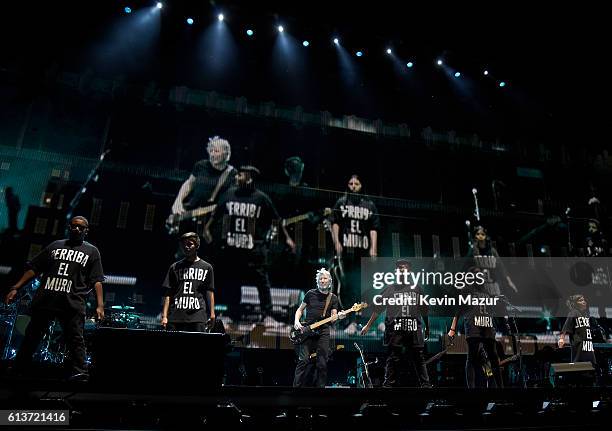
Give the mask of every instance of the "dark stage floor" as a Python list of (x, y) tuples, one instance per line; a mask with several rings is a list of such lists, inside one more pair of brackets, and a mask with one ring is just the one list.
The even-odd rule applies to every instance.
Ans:
[(354, 388), (296, 389), (288, 387), (226, 386), (219, 388), (194, 387), (187, 381), (168, 383), (173, 373), (161, 369), (159, 375), (152, 377), (148, 389), (123, 386), (114, 382), (70, 383), (54, 380), (5, 377), (0, 380), (0, 404), (3, 409), (49, 409), (70, 411), (70, 429), (196, 429), (204, 427), (230, 429), (318, 429), (328, 426), (346, 426), (357, 429), (527, 429), (531, 428), (564, 429), (604, 428), (612, 418), (610, 407), (610, 389), (592, 387), (485, 390), (468, 390), (460, 388), (387, 388), (364, 389)]

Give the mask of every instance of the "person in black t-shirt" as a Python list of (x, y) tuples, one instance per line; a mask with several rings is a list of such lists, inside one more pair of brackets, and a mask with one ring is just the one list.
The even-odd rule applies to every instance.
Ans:
[[(228, 163), (232, 152), (228, 141), (216, 136), (208, 139), (207, 150), (210, 159), (196, 162), (189, 177), (181, 186), (172, 206), (172, 214), (181, 214), (188, 210), (216, 203), (222, 194), (229, 189), (237, 172), (235, 168)], [(195, 230), (202, 236), (207, 236), (211, 233), (204, 229), (205, 223), (199, 219), (195, 227), (191, 222), (184, 222), (179, 229), (183, 232), (190, 230)]]
[(491, 294), (496, 296), (507, 291), (499, 285), (502, 283), (508, 286), (514, 293), (519, 292), (509, 275), (496, 249), (492, 244), (486, 230), (482, 225), (474, 226), (472, 243), (468, 253), (464, 267), (467, 268), (475, 266), (487, 271), (484, 273), (487, 277), (484, 290)]
[[(476, 388), (477, 376), (481, 374), (483, 356), (480, 349), (483, 349), (491, 364), (495, 384), (499, 388), (503, 388), (503, 380), (499, 363), (499, 356), (497, 352), (495, 338), (496, 334), (494, 305), (464, 305), (459, 307), (458, 311), (453, 319), (448, 335), (451, 339), (455, 337), (459, 317), (464, 316), (464, 329), (468, 346), (468, 353), (466, 361), (466, 384), (468, 388)], [(474, 298), (483, 298), (493, 303), (494, 296), (489, 293), (486, 283), (482, 285), (475, 284), (461, 293), (465, 295), (469, 294)], [(481, 268), (471, 267), (470, 271), (476, 273), (484, 272)]]
[(96, 313), (98, 320), (104, 319), (104, 309), (102, 284), (104, 278), (100, 254), (97, 248), (84, 240), (88, 230), (88, 221), (83, 217), (78, 216), (72, 218), (69, 225), (69, 238), (52, 242), (28, 263), (29, 268), (10, 290), (5, 299), (7, 305), (15, 298), (17, 291), (35, 276), (40, 276), (40, 285), (32, 301), (31, 308), (31, 320), (15, 360), (15, 368), (22, 373), (30, 363), (39, 344), (54, 318), (59, 320), (70, 355), (70, 361), (66, 364), (70, 369), (70, 378), (74, 380), (87, 380), (87, 373), (85, 366), (85, 347), (83, 335), (85, 316), (85, 300), (92, 287), (95, 288), (97, 303)]
[(215, 317), (214, 282), (214, 275), (212, 266), (197, 255), (200, 242), (198, 235), (194, 232), (189, 232), (181, 236), (181, 247), (185, 257), (171, 265), (169, 269), (163, 284), (164, 291), (163, 296), (164, 297), (161, 321), (162, 326), (169, 330), (196, 332), (205, 332), (207, 321), (209, 325), (214, 324)]
[[(234, 319), (240, 316), (239, 306), (241, 295), (241, 286), (251, 283), (257, 286), (261, 311), (261, 321), (268, 326), (274, 326), (278, 324), (272, 317), (272, 305), (270, 293), (270, 284), (266, 259), (267, 249), (267, 237), (272, 225), (272, 221), (280, 218), (270, 198), (255, 187), (255, 181), (261, 172), (253, 166), (247, 165), (241, 167), (235, 179), (237, 185), (232, 187), (221, 197), (213, 217), (209, 222), (221, 221), (222, 225), (221, 255), (225, 270), (224, 275), (228, 280), (219, 292), (219, 301), (229, 306), (229, 315)], [(293, 251), (296, 247), (285, 227), (280, 225), (287, 244)]]
[[(382, 304), (388, 303), (388, 298), (393, 298), (398, 305), (376, 305), (370, 319), (361, 331), (361, 335), (365, 335), (381, 313), (386, 313), (384, 343), (387, 347), (388, 353), (385, 370), (385, 378), (383, 386), (387, 387), (398, 386), (405, 386), (400, 376), (401, 371), (407, 364), (411, 366), (419, 385), (423, 387), (431, 387), (424, 357), (424, 343), (429, 337), (428, 307), (420, 304), (419, 298), (422, 294), (420, 287), (403, 284), (389, 285), (380, 295)], [(396, 262), (396, 269), (402, 272), (411, 272), (411, 265), (409, 261), (401, 259)]]
[[(332, 236), (337, 257), (341, 258), (344, 270), (340, 298), (342, 304), (360, 303), (360, 295), (361, 257), (376, 257), (378, 252), (378, 232), (380, 228), (380, 221), (377, 208), (373, 202), (362, 195), (362, 183), (357, 175), (352, 175), (348, 182), (346, 194), (338, 199), (334, 206), (331, 219), (332, 227)], [(354, 334), (357, 330), (356, 322), (352, 322), (347, 329), (347, 333)]]
[(587, 303), (583, 295), (577, 294), (570, 297), (567, 302), (567, 305), (570, 310), (564, 325), (562, 329), (558, 343), (559, 348), (563, 348), (565, 344), (565, 335), (568, 334), (570, 339), (572, 362), (591, 362), (596, 366), (596, 361), (593, 343), (592, 332), (594, 329), (592, 325)]
[[(313, 386), (318, 387), (325, 387), (327, 380), (327, 365), (330, 349), (330, 332), (329, 323), (318, 328), (316, 333), (306, 339), (303, 343), (298, 346), (298, 361), (295, 371), (293, 387), (299, 387)], [(303, 301), (295, 313), (294, 324), (295, 329), (300, 330), (305, 326), (312, 324), (327, 317), (332, 317), (334, 322), (339, 317), (338, 312), (339, 304), (337, 296), (332, 291), (333, 283), (331, 273), (323, 268), (317, 271), (315, 278), (317, 288), (309, 290), (306, 294)], [(305, 311), (306, 315), (304, 324), (300, 321)]]

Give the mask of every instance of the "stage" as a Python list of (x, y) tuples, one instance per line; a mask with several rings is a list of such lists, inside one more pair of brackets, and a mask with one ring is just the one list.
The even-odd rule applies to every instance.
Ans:
[[(70, 410), (70, 427), (82, 429), (193, 429), (204, 425), (221, 426), (226, 429), (265, 427), (269, 429), (312, 429), (325, 426), (376, 427), (380, 429), (462, 429), (466, 428), (489, 429), (524, 429), (528, 428), (569, 429), (603, 427), (610, 418), (610, 389), (590, 387), (546, 389), (542, 388), (489, 390), (468, 390), (460, 388), (377, 388), (365, 389), (336, 387), (324, 389), (258, 386), (225, 386), (214, 389), (201, 389), (186, 382), (178, 382), (170, 390), (151, 387), (145, 392), (134, 387), (120, 387), (103, 383), (69, 383), (55, 380), (12, 378), (5, 377), (0, 380), (0, 399), (4, 409), (27, 409)], [(152, 376), (152, 381), (170, 378), (167, 373), (160, 372), (158, 376)]]

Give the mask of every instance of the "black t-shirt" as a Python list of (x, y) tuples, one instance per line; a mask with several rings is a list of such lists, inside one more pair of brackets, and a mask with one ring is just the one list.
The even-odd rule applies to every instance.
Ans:
[(389, 285), (381, 292), (381, 302), (393, 298), (397, 304), (391, 305), (386, 301), (387, 305), (374, 305), (374, 311), (380, 314), (386, 311), (385, 326), (387, 331), (408, 331), (406, 332), (422, 331), (422, 317), (427, 315), (428, 310), (426, 306), (420, 305), (420, 299), (422, 292), (419, 286), (415, 286), (413, 290), (409, 285)]
[(342, 246), (349, 252), (357, 250), (367, 251), (370, 247), (370, 230), (378, 231), (380, 228), (380, 221), (377, 209), (374, 203), (370, 200), (361, 196), (342, 196), (335, 204), (331, 218), (331, 223), (339, 225), (339, 240)]
[(233, 186), (222, 196), (215, 212), (215, 219), (222, 219), (223, 227), (223, 233), (222, 246), (233, 250), (252, 250), (264, 242), (273, 220), (278, 220), (279, 216), (269, 197), (258, 189), (240, 188)]
[(100, 254), (97, 248), (88, 242), (75, 243), (65, 239), (52, 242), (27, 264), (36, 274), (41, 276), (41, 282), (32, 302), (32, 307), (60, 311), (70, 309), (85, 312), (85, 298), (94, 286), (95, 283), (104, 281), (103, 271)]
[[(224, 171), (216, 169), (213, 167), (209, 160), (201, 160), (196, 162), (191, 173), (196, 179), (191, 192), (184, 203), (184, 207), (188, 210), (210, 204), (209, 200), (216, 187), (219, 180)], [(217, 194), (215, 201), (226, 191), (230, 188), (235, 178), (237, 172), (235, 168), (228, 164), (229, 174), (226, 178)]]
[(207, 322), (207, 312), (206, 291), (214, 291), (214, 276), (212, 266), (207, 262), (201, 259), (194, 262), (189, 262), (185, 258), (171, 265), (169, 269), (163, 284), (164, 290), (163, 296), (170, 296), (170, 304), (168, 316), (168, 321), (181, 323), (190, 322)]
[[(322, 316), (327, 298), (328, 294), (323, 293), (316, 289), (311, 289), (306, 293), (303, 301), (306, 305), (305, 311), (306, 313), (305, 320), (306, 324), (311, 324), (330, 316), (331, 316), (331, 310), (335, 309), (339, 310), (339, 304), (338, 297), (332, 293), (331, 300), (326, 312), (325, 316)], [(329, 327), (329, 324), (319, 327), (325, 329)]]
[(569, 334), (571, 347), (572, 362), (586, 361), (590, 361), (594, 362), (594, 350), (590, 318), (588, 312), (581, 312), (577, 310), (571, 310), (567, 318), (563, 327), (562, 332)]
[[(486, 305), (460, 305), (458, 316), (464, 315), (464, 330), (467, 338), (477, 337), (484, 338), (495, 338), (496, 332), (494, 316), (497, 314), (494, 306)], [(490, 294), (477, 290), (475, 290), (468, 293), (474, 298), (491, 298)]]

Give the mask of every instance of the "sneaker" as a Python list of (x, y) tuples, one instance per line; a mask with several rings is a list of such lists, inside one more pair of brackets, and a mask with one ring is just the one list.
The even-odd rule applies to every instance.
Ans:
[(355, 335), (358, 331), (358, 326), (356, 322), (352, 322), (344, 329), (345, 334), (350, 335)]

